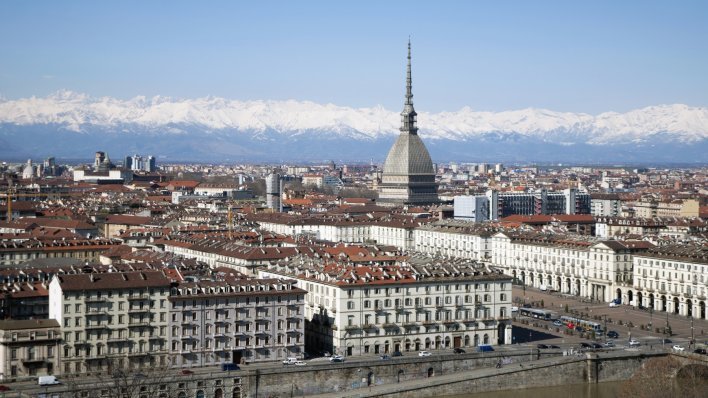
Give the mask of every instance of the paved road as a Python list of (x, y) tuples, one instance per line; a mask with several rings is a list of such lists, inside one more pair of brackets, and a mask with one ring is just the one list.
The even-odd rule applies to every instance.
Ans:
[[(526, 290), (514, 285), (513, 292), (513, 297), (528, 303), (539, 303), (543, 301), (543, 308), (555, 311), (560, 315), (565, 314), (564, 309), (567, 304), (569, 310), (575, 309), (593, 316), (597, 315), (608, 318), (608, 330), (616, 330), (620, 335), (620, 339), (629, 340), (629, 335), (641, 339), (658, 340), (665, 336), (655, 331), (656, 327), (663, 328), (667, 323), (667, 312), (650, 312), (634, 308), (627, 305), (621, 305), (617, 307), (609, 307), (609, 303), (598, 303), (584, 302), (575, 297), (555, 293), (543, 292), (537, 289), (526, 287)], [(672, 331), (671, 340), (686, 341), (690, 340), (692, 333), (691, 320), (686, 317), (672, 314), (668, 314), (668, 322)], [(697, 343), (706, 343), (708, 339), (708, 320), (694, 319), (693, 324), (693, 334)], [(647, 325), (652, 324), (652, 331), (640, 329), (639, 325)], [(631, 328), (624, 325), (619, 325), (618, 320), (622, 320), (624, 324), (630, 322), (636, 326)]]

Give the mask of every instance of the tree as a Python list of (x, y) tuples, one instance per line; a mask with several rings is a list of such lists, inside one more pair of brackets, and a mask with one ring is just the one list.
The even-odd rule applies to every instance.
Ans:
[(621, 386), (620, 397), (633, 398), (694, 398), (704, 397), (708, 387), (708, 367), (701, 365), (688, 365), (684, 367), (680, 361), (672, 356), (648, 359), (634, 375)]
[(170, 368), (169, 364), (138, 368), (129, 368), (113, 360), (108, 360), (106, 371), (97, 374), (93, 377), (86, 377), (80, 376), (64, 378), (68, 396), (74, 398), (85, 397), (87, 392), (90, 397), (122, 398), (177, 398), (177, 393), (173, 385), (175, 378), (175, 369)]

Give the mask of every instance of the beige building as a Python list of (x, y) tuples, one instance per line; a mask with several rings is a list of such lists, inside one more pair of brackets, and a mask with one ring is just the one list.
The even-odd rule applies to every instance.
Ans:
[(304, 350), (304, 296), (307, 292), (296, 287), (294, 280), (272, 279), (239, 279), (226, 281), (207, 281), (184, 283), (172, 288), (170, 300), (170, 348), (174, 357), (173, 366), (186, 367), (212, 366), (224, 363), (244, 363), (279, 360), (291, 357), (302, 357)]
[(436, 261), (414, 259), (411, 263), (397, 265), (367, 266), (298, 264), (298, 260), (271, 266), (259, 272), (262, 277), (292, 277), (307, 291), (305, 312), (308, 351), (325, 351), (349, 356), (477, 346), (485, 344), (511, 344), (511, 277), (466, 260), (456, 259), (443, 264)]
[(137, 368), (168, 364), (168, 300), (171, 280), (161, 271), (119, 272), (66, 275), (55, 275), (49, 287), (49, 318), (60, 322), (62, 330), (62, 374), (106, 371), (111, 365), (126, 368)]
[(28, 378), (59, 373), (59, 361), (60, 325), (55, 319), (44, 320), (0, 320), (0, 381), (20, 380)]

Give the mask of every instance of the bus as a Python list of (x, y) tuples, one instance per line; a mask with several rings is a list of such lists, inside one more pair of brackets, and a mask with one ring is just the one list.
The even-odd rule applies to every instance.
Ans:
[(519, 313), (520, 315), (538, 319), (546, 320), (550, 320), (554, 319), (554, 313), (549, 310), (530, 308), (520, 308)]
[(569, 316), (564, 315), (560, 317), (561, 322), (563, 322), (568, 328), (573, 329), (579, 326), (586, 331), (591, 332), (600, 333), (603, 331), (603, 327), (599, 323), (582, 319), (577, 317)]

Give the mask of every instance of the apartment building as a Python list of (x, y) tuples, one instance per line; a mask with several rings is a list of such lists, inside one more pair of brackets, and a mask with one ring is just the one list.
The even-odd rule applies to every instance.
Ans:
[(624, 303), (646, 308), (650, 308), (658, 312), (667, 312), (706, 320), (706, 298), (708, 291), (708, 249), (705, 245), (697, 244), (681, 244), (656, 247), (646, 252), (634, 256), (634, 284), (621, 289)]
[(491, 258), (491, 238), (496, 229), (491, 227), (462, 221), (453, 221), (447, 220), (425, 225), (415, 229), (413, 234), (414, 238), (413, 250), (423, 253), (456, 257), (479, 261), (484, 261)]
[(60, 372), (59, 368), (60, 326), (56, 320), (49, 319), (41, 320), (0, 320), (0, 381), (9, 381), (45, 375), (50, 375)]
[(174, 359), (172, 365), (180, 367), (196, 367), (232, 363), (247, 363), (278, 360), (290, 357), (302, 357), (304, 350), (304, 321), (303, 316), (305, 291), (296, 287), (294, 280), (274, 279), (233, 279), (228, 281), (208, 281), (181, 283), (171, 289), (169, 315), (170, 339), (169, 346)]
[(512, 231), (497, 233), (492, 239), (492, 264), (499, 267), (512, 276), (517, 282), (538, 288), (556, 290), (565, 293), (607, 302), (618, 298), (618, 288), (631, 284), (633, 275), (633, 255), (646, 251), (654, 245), (644, 241), (596, 240), (585, 236), (581, 236)]
[(48, 241), (33, 239), (20, 242), (12, 241), (0, 241), (0, 266), (6, 266), (17, 265), (30, 260), (45, 258), (71, 258), (79, 260), (83, 262), (98, 262), (101, 254), (106, 251), (120, 244), (120, 242), (106, 239), (80, 239)]
[(346, 355), (360, 355), (461, 347), (472, 347), (483, 344), (511, 344), (511, 277), (473, 262), (458, 259), (442, 264), (427, 258), (415, 258), (410, 262), (384, 266), (352, 266), (344, 264), (319, 264), (297, 261), (281, 262), (259, 272), (262, 277), (292, 277), (307, 291), (305, 311), (308, 350), (321, 350)]
[(170, 293), (171, 280), (161, 271), (138, 271), (77, 274), (55, 276), (49, 286), (49, 317), (61, 323), (62, 339), (61, 355), (62, 359), (62, 373), (74, 374), (106, 371), (109, 367), (136, 368), (151, 366), (164, 366), (168, 364), (168, 300)]

